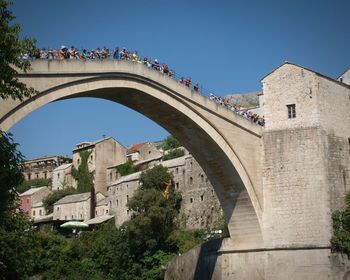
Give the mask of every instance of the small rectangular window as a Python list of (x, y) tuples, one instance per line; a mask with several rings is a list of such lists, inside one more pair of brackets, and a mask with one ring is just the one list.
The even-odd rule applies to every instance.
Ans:
[(288, 118), (296, 118), (296, 109), (295, 104), (289, 104), (291, 105), (287, 105), (288, 113)]

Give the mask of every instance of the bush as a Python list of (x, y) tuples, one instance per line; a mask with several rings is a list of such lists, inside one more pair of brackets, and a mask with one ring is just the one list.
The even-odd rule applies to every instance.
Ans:
[(174, 149), (170, 151), (169, 152), (169, 153), (163, 156), (162, 159), (164, 161), (176, 158), (181, 157), (185, 155), (185, 151), (182, 149), (176, 148), (178, 149)]
[(350, 193), (347, 193), (345, 197), (345, 202), (346, 208), (342, 211), (337, 210), (332, 214), (333, 228), (333, 235), (331, 239), (331, 250), (348, 254), (350, 253)]
[(21, 193), (22, 193), (33, 187), (36, 188), (36, 187), (51, 186), (52, 179), (34, 179), (32, 180), (23, 181), (23, 182), (17, 189), (18, 192)]
[(139, 171), (139, 169), (134, 165), (134, 161), (130, 160), (129, 160), (123, 164), (119, 165), (116, 167), (117, 171), (120, 175), (121, 176), (125, 176)]
[(173, 179), (173, 176), (169, 173), (167, 168), (161, 165), (158, 165), (141, 173), (140, 177), (140, 181), (142, 184), (142, 189), (154, 189), (162, 191), (166, 190), (165, 189), (165, 187), (168, 182)]
[(168, 150), (177, 148), (182, 146), (180, 142), (175, 138), (172, 136), (168, 136), (164, 141), (163, 148), (164, 150)]

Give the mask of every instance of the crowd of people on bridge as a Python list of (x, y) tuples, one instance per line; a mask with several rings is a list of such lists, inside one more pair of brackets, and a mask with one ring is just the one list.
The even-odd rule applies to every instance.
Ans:
[(231, 105), (227, 99), (226, 98), (222, 98), (213, 94), (214, 93), (210, 93), (209, 96), (210, 100), (211, 100), (227, 108), (237, 114), (250, 120), (259, 125), (264, 126), (265, 122), (264, 117), (262, 117), (248, 109), (244, 108), (242, 108), (242, 106), (238, 104)]
[[(174, 70), (169, 68), (167, 64), (163, 63), (159, 63), (157, 59), (152, 60), (146, 57), (141, 58), (136, 50), (132, 52), (124, 47), (123, 48), (115, 47), (113, 51), (106, 47), (88, 50), (83, 48), (80, 52), (76, 47), (72, 46), (68, 49), (66, 46), (62, 45), (59, 50), (52, 48), (44, 49), (46, 48), (36, 49), (34, 54), (31, 55), (27, 54), (22, 54), (22, 59), (36, 59), (59, 60), (81, 60), (85, 61), (100, 60), (110, 60), (108, 59), (129, 61), (142, 64), (149, 68), (156, 70), (174, 79), (178, 79), (178, 83), (183, 85), (199, 93), (200, 89), (199, 83), (197, 82), (192, 85), (192, 81), (190, 77), (186, 78), (182, 77), (181, 78), (177, 77)], [(259, 125), (264, 126), (264, 118), (248, 110), (244, 109), (239, 105), (230, 105), (228, 101), (225, 99), (210, 93), (210, 99), (219, 104), (226, 107), (235, 113), (249, 119)]]

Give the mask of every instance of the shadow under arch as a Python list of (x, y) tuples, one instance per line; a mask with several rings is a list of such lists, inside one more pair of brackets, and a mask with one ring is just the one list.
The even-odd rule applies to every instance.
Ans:
[[(12, 125), (34, 110), (48, 103), (71, 98), (91, 97), (100, 98), (119, 103), (140, 113), (154, 121), (167, 130), (179, 140), (190, 152), (202, 167), (214, 187), (224, 212), (225, 219), (228, 224), (231, 237), (242, 245), (238, 248), (246, 247), (249, 242), (252, 247), (260, 246), (262, 240), (260, 226), (261, 208), (254, 194), (252, 183), (244, 167), (236, 153), (213, 123), (190, 104), (190, 99), (178, 94), (169, 88), (151, 79), (128, 73), (103, 73), (97, 77), (85, 78), (71, 82), (61, 84), (44, 91), (22, 103), (3, 117), (0, 123), (5, 119), (11, 118)], [(248, 216), (250, 225), (241, 226), (242, 215)], [(243, 213), (235, 216), (234, 212), (238, 213), (240, 208), (244, 209)], [(246, 239), (248, 243), (244, 244)]]

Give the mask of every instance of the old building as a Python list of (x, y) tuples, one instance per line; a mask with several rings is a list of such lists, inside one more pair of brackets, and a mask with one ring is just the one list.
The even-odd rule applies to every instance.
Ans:
[[(89, 220), (91, 217), (90, 213), (91, 209), (91, 195), (89, 191), (85, 193), (75, 194), (66, 196), (59, 200), (54, 204), (53, 211), (53, 220), (58, 220), (62, 221), (71, 220)], [(95, 198), (96, 204), (97, 204), (106, 197), (104, 195), (98, 192)]]
[(109, 215), (110, 213), (111, 206), (112, 202), (111, 203), (112, 197), (109, 196), (102, 199), (97, 202), (96, 203), (95, 212), (95, 216), (98, 217), (106, 215)]
[[(155, 144), (151, 142), (146, 142), (139, 144), (135, 144), (131, 146), (127, 149), (126, 156), (126, 160), (133, 161), (133, 165), (139, 170), (144, 170), (153, 166), (161, 161), (163, 155), (162, 151), (158, 150)], [(118, 165), (107, 167), (107, 176), (106, 180), (107, 182), (107, 186), (110, 186), (113, 182), (121, 177), (117, 170)]]
[(137, 172), (132, 174), (124, 176), (115, 181), (109, 188), (109, 197), (111, 197), (111, 207), (110, 211), (115, 217), (115, 221), (117, 226), (121, 226), (123, 223), (131, 218), (131, 213), (126, 205), (129, 200), (134, 194), (139, 187), (140, 183), (139, 179), (142, 172)]
[(47, 217), (47, 215), (46, 210), (42, 201), (39, 202), (34, 204), (31, 209), (31, 218), (35, 221), (33, 222), (38, 221)]
[[(175, 189), (181, 192), (183, 198), (180, 213), (180, 218), (184, 226), (195, 229), (202, 228), (208, 228), (213, 226), (222, 218), (222, 211), (220, 205), (213, 188), (202, 169), (194, 158), (190, 155), (185, 156), (169, 160), (158, 163), (167, 167), (174, 177)], [(139, 177), (140, 179), (141, 172), (137, 172), (120, 178), (111, 184), (109, 188), (109, 195), (113, 197), (111, 201), (111, 213), (115, 215), (116, 225), (119, 226), (131, 217), (131, 213), (126, 205), (128, 201), (134, 194), (140, 185)]]
[(72, 167), (72, 163), (67, 163), (69, 164), (64, 164), (59, 166), (52, 171), (52, 190), (54, 191), (62, 189), (66, 187), (72, 187), (73, 185), (73, 178), (71, 173)]
[(63, 156), (49, 156), (45, 157), (42, 157), (34, 159), (24, 161), (23, 164), (23, 173), (25, 180), (42, 179), (48, 179), (52, 178), (52, 173), (55, 168), (65, 163), (67, 163), (71, 162), (71, 159), (67, 157)]
[[(119, 143), (111, 137), (107, 137), (99, 140), (95, 142), (83, 142), (76, 145), (76, 149), (73, 152), (73, 168), (77, 169), (82, 162), (81, 153), (85, 151), (89, 152), (88, 163), (87, 161), (88, 167), (90, 172), (93, 172), (94, 176), (94, 184), (96, 192), (100, 192), (106, 194), (107, 190), (107, 167), (118, 165), (124, 163), (126, 160), (126, 148)], [(77, 187), (77, 183), (75, 180), (73, 183), (73, 187)]]
[(146, 143), (135, 144), (127, 148), (127, 159), (129, 159), (133, 161), (142, 161), (147, 160), (152, 158), (156, 158), (162, 156), (162, 154), (153, 143), (149, 142), (144, 142)]
[(34, 208), (38, 207), (38, 203), (41, 203), (43, 199), (53, 192), (49, 188), (45, 187), (39, 187), (37, 188), (32, 188), (23, 193), (19, 195), (20, 199), (20, 207), (21, 211), (31, 218), (35, 218), (37, 213), (37, 212), (32, 213), (32, 209), (34, 206)]

